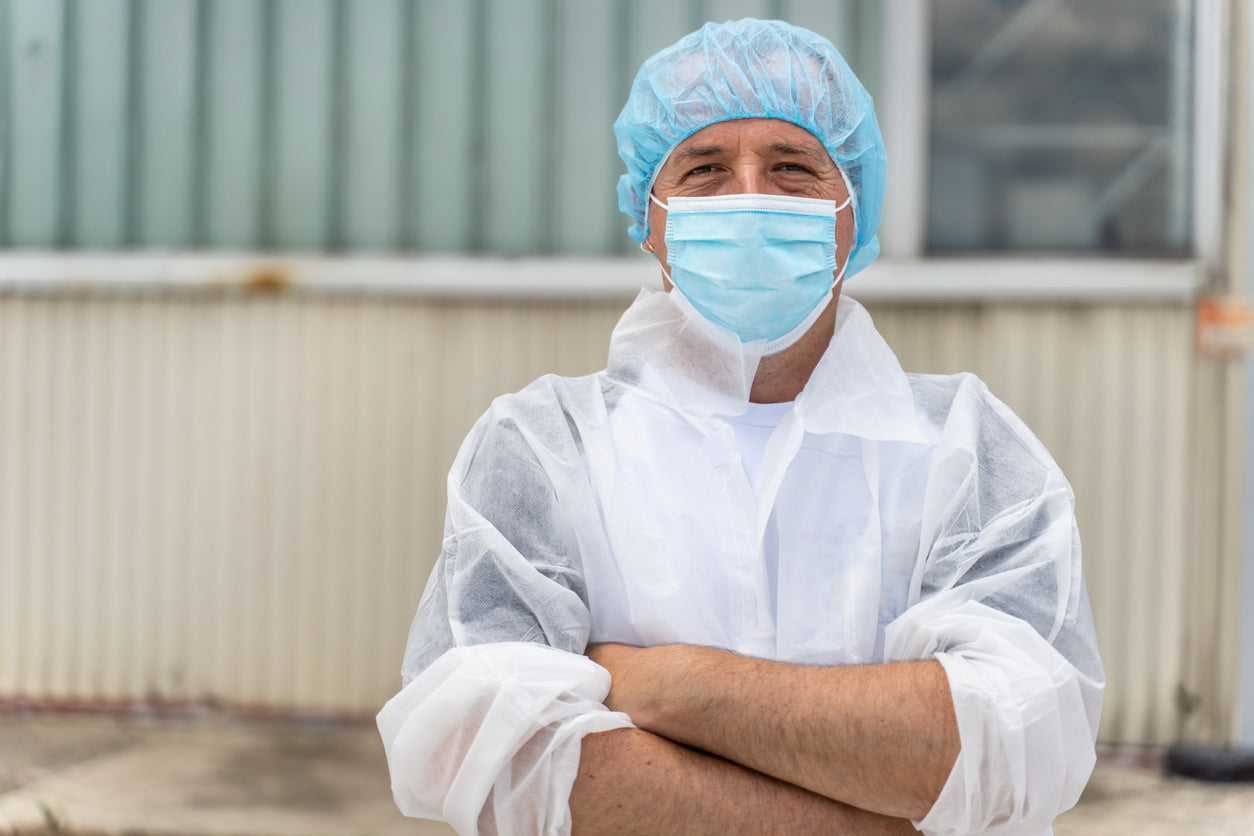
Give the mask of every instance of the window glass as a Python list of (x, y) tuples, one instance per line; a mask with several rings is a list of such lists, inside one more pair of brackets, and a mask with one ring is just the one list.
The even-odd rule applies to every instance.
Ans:
[(1193, 6), (1189, 0), (947, 0), (933, 5), (931, 127), (928, 244), (933, 252), (990, 250), (1097, 251), (1133, 255), (1184, 256), (1190, 251), (1190, 108)]

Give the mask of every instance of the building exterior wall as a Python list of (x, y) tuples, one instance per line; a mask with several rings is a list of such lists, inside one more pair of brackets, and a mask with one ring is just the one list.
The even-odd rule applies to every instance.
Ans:
[[(171, 293), (134, 296), (0, 295), (0, 513), (0, 698), (77, 702), (206, 701), (314, 712), (372, 712), (395, 690), (406, 631), (441, 541), (446, 474), (461, 438), (494, 396), (519, 388), (541, 373), (583, 374), (603, 366), (609, 332), (626, 302), (327, 299), (295, 294)], [(1110, 683), (1101, 737), (1117, 742), (1170, 743), (1187, 719), (1193, 736), (1224, 737), (1232, 697), (1222, 653), (1210, 653), (1235, 602), (1212, 555), (1213, 533), (1193, 530), (1212, 494), (1202, 482), (1197, 414), (1187, 392), (1203, 393), (1213, 376), (1194, 359), (1191, 305), (870, 304), (873, 316), (909, 371), (975, 371), (1034, 428), (1070, 477), (1076, 493), (1089, 587)], [(1181, 688), (1193, 703), (1187, 717), (1179, 712)]]
[[(883, 241), (897, 267), (875, 266), (850, 292), (892, 279), (903, 292), (868, 299), (877, 322), (909, 371), (975, 371), (1035, 429), (1074, 483), (1089, 586), (1109, 680), (1102, 739), (1130, 743), (1231, 740), (1236, 713), (1245, 383), (1243, 360), (1196, 351), (1194, 301), (1199, 292), (1248, 294), (1247, 206), (1218, 184), (1248, 177), (1248, 135), (1219, 163), (1224, 130), (1247, 131), (1246, 97), (1225, 98), (1220, 89), (1248, 65), (1248, 5), (1237, 0), (1196, 0), (1197, 30), (1237, 34), (1198, 55), (1195, 112), (1197, 179), (1193, 272), (1210, 276), (1208, 287), (1160, 284), (1146, 263), (1088, 261), (1048, 276), (1032, 259), (982, 265), (980, 283), (923, 251), (928, 5), (906, 0), (167, 0), (0, 0), (0, 247), (0, 401), (0, 699), (68, 702), (203, 701), (311, 712), (373, 712), (395, 689), (404, 636), (441, 540), (445, 475), (460, 440), (491, 399), (547, 372), (581, 374), (602, 367), (609, 330), (629, 299), (620, 277), (637, 268), (611, 188), (620, 171), (609, 126), (641, 59), (708, 19), (781, 16), (832, 37), (877, 96), (895, 166)], [(127, 251), (150, 248), (327, 253), (463, 253), (563, 257), (519, 260), (494, 297), (442, 293), (308, 294), (275, 276), (215, 290), (212, 273), (121, 289), (58, 259), (66, 250)], [(555, 290), (538, 280), (569, 255), (619, 255), (618, 279)], [(28, 287), (9, 266), (26, 247), (46, 258), (50, 280)], [(1051, 299), (1022, 297), (1065, 284)]]

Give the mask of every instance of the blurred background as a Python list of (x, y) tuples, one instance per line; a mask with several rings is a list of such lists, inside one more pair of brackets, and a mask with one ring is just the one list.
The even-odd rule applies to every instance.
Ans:
[(48, 707), (216, 706), (294, 716), (369, 718), (396, 689), (408, 626), (441, 543), (446, 473), (461, 439), (492, 398), (547, 372), (582, 374), (603, 367), (610, 328), (640, 286), (657, 284), (656, 268), (633, 247), (614, 195), (620, 168), (610, 127), (642, 59), (708, 20), (778, 16), (832, 38), (875, 96), (891, 160), (880, 261), (848, 283), (911, 372), (975, 371), (1035, 429), (1074, 484), (1087, 578), (1109, 682), (1100, 739), (1120, 744), (1231, 743), (1254, 736), (1254, 576), (1245, 487), (1254, 426), (1247, 421), (1251, 204), (1251, 9), (1240, 0), (227, 0), (0, 0), (0, 705)]

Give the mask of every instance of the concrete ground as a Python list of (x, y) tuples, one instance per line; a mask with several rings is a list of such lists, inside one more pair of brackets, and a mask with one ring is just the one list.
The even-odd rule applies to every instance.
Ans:
[[(392, 804), (381, 744), (372, 726), (319, 725), (253, 721), (216, 717), (170, 719), (17, 712), (0, 713), (0, 836), (48, 834), (90, 836), (449, 836), (446, 826), (402, 818)], [(1163, 776), (1154, 753), (1105, 754), (1080, 804), (1057, 820), (1055, 836), (1164, 836), (1180, 834), (1254, 835), (1254, 784), (1214, 785)]]

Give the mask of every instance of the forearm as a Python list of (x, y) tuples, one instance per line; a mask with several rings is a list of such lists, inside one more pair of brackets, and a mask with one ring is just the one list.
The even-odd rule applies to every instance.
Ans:
[(570, 798), (574, 836), (613, 834), (659, 836), (670, 834), (729, 836), (736, 834), (895, 834), (916, 832), (909, 821), (868, 813), (738, 765), (638, 729), (621, 729), (583, 737), (580, 766)]
[(609, 658), (614, 683), (607, 704), (630, 715), (637, 726), (847, 804), (886, 815), (922, 819), (938, 796), (959, 752), (958, 731), (944, 670), (935, 661), (852, 667), (807, 667), (745, 657), (706, 648), (675, 645), (627, 651), (633, 662)]

